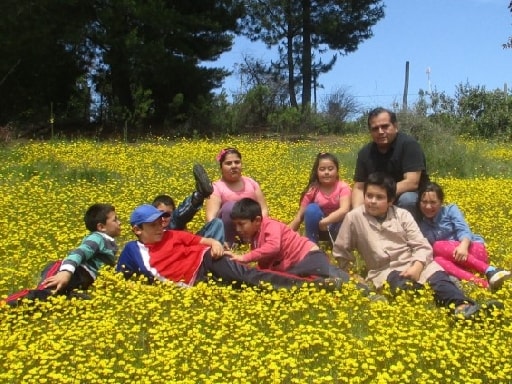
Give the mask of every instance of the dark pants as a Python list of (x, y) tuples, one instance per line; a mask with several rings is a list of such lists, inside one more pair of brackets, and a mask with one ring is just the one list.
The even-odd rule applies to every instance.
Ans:
[(321, 250), (309, 252), (302, 260), (286, 271), (286, 273), (299, 276), (316, 276), (326, 278), (340, 278), (346, 283), (349, 279), (349, 275), (345, 272), (330, 263), (327, 255)]
[(300, 286), (308, 282), (314, 280), (292, 275), (288, 273), (283, 273), (266, 270), (262, 270), (248, 267), (240, 263), (234, 261), (228, 257), (224, 257), (214, 260), (211, 255), (210, 250), (205, 253), (202, 263), (198, 272), (196, 281), (206, 281), (210, 272), (215, 281), (232, 286), (239, 287), (243, 284), (250, 286), (258, 286), (262, 282), (270, 283), (275, 289), (284, 288), (290, 288), (294, 286)]
[[(474, 301), (466, 297), (464, 293), (456, 286), (445, 271), (436, 271), (427, 281), (434, 292), (434, 297), (436, 304), (447, 307), (451, 304), (458, 306), (465, 303), (469, 303), (474, 304)], [(390, 286), (392, 294), (395, 295), (399, 293), (399, 291), (416, 290), (423, 288), (422, 284), (401, 276), (399, 271), (392, 271), (388, 276), (387, 280)]]

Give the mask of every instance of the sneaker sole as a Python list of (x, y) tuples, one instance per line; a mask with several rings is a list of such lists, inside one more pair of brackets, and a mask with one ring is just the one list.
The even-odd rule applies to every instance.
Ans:
[(209, 197), (213, 192), (213, 187), (209, 178), (204, 168), (199, 164), (195, 164), (193, 167), (193, 172), (194, 178), (196, 182), (196, 187), (198, 191), (205, 198)]
[(504, 282), (512, 278), (512, 274), (509, 272), (505, 271), (501, 271), (499, 272), (498, 272), (491, 278), (489, 282), (489, 286), (492, 292), (495, 292), (502, 288)]

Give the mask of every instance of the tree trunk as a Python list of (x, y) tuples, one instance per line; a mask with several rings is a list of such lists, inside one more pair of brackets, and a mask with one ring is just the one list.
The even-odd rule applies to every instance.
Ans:
[(302, 108), (303, 110), (311, 104), (312, 67), (312, 53), (311, 34), (312, 30), (311, 23), (311, 0), (302, 0), (303, 8), (303, 30), (302, 37), (303, 41), (302, 64), (302, 86), (303, 90), (302, 95)]

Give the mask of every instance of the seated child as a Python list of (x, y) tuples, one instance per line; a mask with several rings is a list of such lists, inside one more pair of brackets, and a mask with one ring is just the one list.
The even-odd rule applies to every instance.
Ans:
[[(451, 281), (448, 275), (433, 259), (432, 248), (420, 231), (412, 215), (406, 210), (392, 205), (396, 195), (396, 181), (383, 173), (372, 173), (364, 184), (364, 204), (347, 213), (333, 248), (333, 254), (342, 270), (347, 270), (355, 258), (352, 251), (357, 250), (364, 261), (368, 270), (368, 278), (378, 290), (387, 282), (394, 295), (400, 290), (419, 289), (428, 281), (434, 292), (434, 298), (439, 305), (447, 306), (454, 305), (454, 311), (457, 316), (467, 319), (473, 318), (480, 310), (481, 306), (465, 296), (463, 292)], [(503, 307), (502, 303), (495, 301), (487, 303), (487, 308)]]
[[(462, 213), (456, 204), (443, 205), (444, 199), (444, 193), (440, 185), (430, 182), (420, 188), (419, 193), (418, 207), (419, 217), (418, 223), (420, 229), (433, 248), (434, 260), (444, 268), (447, 273), (460, 279), (471, 281), (485, 288), (490, 288), (492, 292), (499, 290), (505, 281), (512, 278), (512, 272), (489, 264), (489, 256), (482, 237), (472, 232)], [(482, 278), (475, 275), (474, 271), (486, 276), (486, 278)]]
[(224, 246), (218, 241), (211, 238), (204, 238), (184, 231), (164, 230), (162, 218), (170, 215), (160, 211), (152, 205), (147, 204), (139, 206), (131, 213), (130, 220), (132, 230), (139, 240), (129, 242), (125, 245), (117, 264), (116, 270), (123, 273), (129, 279), (133, 274), (146, 276), (149, 280), (172, 281), (181, 285), (191, 286), (201, 281), (205, 281), (210, 273), (216, 279), (226, 284), (235, 283), (237, 287), (244, 283), (250, 286), (257, 286), (262, 282), (267, 282), (278, 288), (287, 288), (303, 284), (306, 280), (293, 276), (263, 271), (253, 268), (248, 268), (224, 256)]
[(339, 279), (340, 283), (350, 280), (348, 275), (330, 263), (327, 255), (313, 242), (294, 231), (285, 224), (276, 220), (262, 216), (262, 211), (258, 202), (249, 198), (244, 198), (235, 203), (231, 212), (231, 218), (242, 241), (250, 243), (251, 251), (243, 255), (237, 255), (227, 252), (231, 258), (242, 263), (257, 262), (259, 268), (277, 271), (304, 277), (313, 276)]
[(121, 234), (121, 224), (112, 205), (106, 204), (94, 204), (88, 208), (84, 216), (85, 226), (91, 233), (84, 238), (78, 248), (73, 250), (61, 261), (53, 262), (45, 268), (42, 274), (43, 279), (36, 289), (27, 289), (11, 295), (5, 300), (9, 305), (16, 306), (19, 300), (24, 298), (44, 300), (54, 294), (65, 295), (72, 298), (76, 293), (76, 289), (86, 290), (92, 285), (98, 274), (99, 269), (104, 265), (115, 266), (115, 257), (118, 247), (114, 239)]
[[(158, 195), (151, 204), (161, 211), (169, 214), (171, 216), (163, 218), (164, 227), (168, 229), (181, 230), (186, 230), (187, 223), (192, 220), (194, 216), (201, 208), (205, 198), (209, 197), (213, 191), (211, 182), (205, 170), (199, 163), (193, 166), (193, 172), (196, 183), (196, 190), (189, 196), (176, 208), (174, 201), (169, 195)], [(222, 221), (216, 218), (204, 225), (197, 233), (199, 236), (213, 238), (224, 244), (224, 227)]]
[(305, 236), (312, 241), (316, 243), (322, 240), (322, 236), (326, 237), (333, 243), (336, 238), (343, 219), (346, 214), (350, 209), (351, 203), (351, 190), (349, 185), (343, 181), (339, 179), (339, 163), (337, 157), (329, 153), (319, 153), (316, 157), (306, 189), (302, 192), (300, 203), (300, 207), (295, 217), (289, 225), (293, 230), (297, 231), (303, 220), (305, 225)]

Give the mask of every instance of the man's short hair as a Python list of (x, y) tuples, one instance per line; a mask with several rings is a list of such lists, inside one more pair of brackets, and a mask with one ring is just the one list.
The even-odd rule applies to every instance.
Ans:
[(250, 198), (243, 198), (234, 204), (232, 210), (230, 214), (231, 219), (248, 219), (252, 221), (258, 217), (262, 217), (262, 210), (260, 204), (256, 201)]
[(370, 121), (378, 115), (382, 113), (388, 113), (388, 114), (390, 118), (390, 121), (394, 126), (397, 122), (397, 118), (396, 113), (388, 109), (382, 107), (378, 107), (370, 111), (368, 115), (368, 121), (367, 119), (368, 128), (370, 128)]
[(366, 195), (367, 189), (369, 185), (373, 185), (378, 186), (385, 189), (387, 194), (387, 202), (394, 201), (396, 196), (396, 183), (394, 179), (389, 175), (383, 172), (374, 172), (369, 175), (364, 185), (364, 195)]
[(97, 226), (101, 223), (102, 224), (106, 224), (107, 219), (110, 212), (115, 212), (115, 207), (109, 204), (102, 204), (98, 203), (93, 205), (89, 207), (85, 213), (84, 218), (85, 226), (89, 231), (93, 232), (98, 230)]

